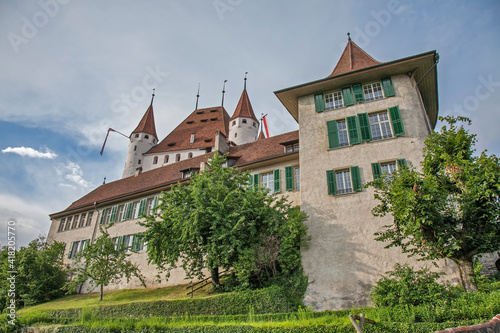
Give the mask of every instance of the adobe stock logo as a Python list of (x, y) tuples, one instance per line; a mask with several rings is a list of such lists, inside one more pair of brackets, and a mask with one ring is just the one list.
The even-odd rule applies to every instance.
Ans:
[(39, 29), (44, 27), (49, 23), (50, 19), (55, 17), (60, 11), (60, 5), (64, 5), (70, 2), (70, 0), (42, 0), (37, 2), (41, 9), (42, 10), (36, 12), (32, 15), (31, 20), (25, 16), (21, 17), (22, 25), (19, 34), (11, 31), (6, 35), (15, 53), (19, 53), (19, 48), (21, 44), (26, 44), (35, 37), (37, 36)]

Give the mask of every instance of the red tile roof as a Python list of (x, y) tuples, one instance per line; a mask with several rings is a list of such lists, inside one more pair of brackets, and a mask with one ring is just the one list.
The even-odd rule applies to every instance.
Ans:
[[(144, 172), (136, 176), (129, 177), (101, 185), (97, 188), (73, 203), (63, 211), (55, 214), (66, 213), (81, 208), (89, 207), (93, 206), (95, 202), (99, 203), (128, 196), (157, 188), (159, 190), (179, 181), (183, 179), (181, 170), (185, 170), (191, 168), (199, 168), (201, 162), (205, 162), (214, 153), (209, 153)], [(230, 147), (228, 154), (232, 157), (238, 158), (233, 167), (246, 165), (264, 160), (280, 157), (285, 155), (289, 155), (294, 153), (285, 153), (284, 147), (282, 143), (295, 140), (298, 140), (298, 131), (294, 131), (238, 146)]]
[[(190, 115), (157, 145), (149, 150), (146, 154), (154, 154), (171, 151), (175, 151), (189, 149), (202, 149), (210, 147), (214, 147), (215, 134), (218, 129), (227, 137), (228, 135), (229, 115), (222, 106), (208, 108), (198, 109)], [(190, 143), (191, 138), (191, 134), (195, 134), (195, 139), (194, 143)]]
[(137, 133), (146, 133), (152, 135), (157, 139), (158, 139), (158, 137), (156, 131), (154, 117), (152, 101), (136, 129), (132, 132), (132, 134)]
[(254, 113), (246, 89), (244, 89), (241, 95), (241, 96), (234, 113), (230, 120), (232, 120), (237, 117), (245, 117), (255, 119), (253, 120), (258, 121)]
[(332, 72), (329, 77), (368, 67), (370, 67), (382, 63), (375, 60), (352, 41), (349, 36), (348, 42), (336, 66)]

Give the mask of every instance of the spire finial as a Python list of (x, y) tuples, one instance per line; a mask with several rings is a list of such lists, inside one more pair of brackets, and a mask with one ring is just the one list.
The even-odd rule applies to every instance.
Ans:
[(150, 104), (152, 105), (153, 103), (154, 98), (155, 94), (155, 88), (153, 88), (153, 90), (151, 102)]
[(222, 92), (222, 99), (221, 106), (223, 107), (224, 100), (225, 88), (225, 84), (227, 81), (228, 80), (224, 80)]
[(199, 96), (200, 88), (200, 82), (198, 85), (197, 97), (196, 95), (197, 99), (196, 100), (196, 105), (195, 110), (199, 109), (198, 108), (198, 103), (200, 95)]
[(245, 72), (244, 83), (244, 90), (246, 90), (246, 85), (247, 77), (246, 77), (248, 73), (249, 72)]
[(351, 41), (350, 32), (347, 33), (348, 39), (348, 41)]

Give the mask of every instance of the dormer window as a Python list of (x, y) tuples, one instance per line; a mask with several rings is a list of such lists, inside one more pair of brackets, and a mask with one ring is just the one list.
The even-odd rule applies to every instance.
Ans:
[(192, 134), (191, 135), (190, 140), (190, 144), (193, 144), (195, 142), (195, 138), (196, 134), (194, 133)]
[(207, 122), (209, 120), (207, 119), (203, 119), (199, 121), (203, 122)]
[(217, 112), (217, 109), (213, 109), (211, 110), (209, 111), (211, 112)]
[(193, 124), (195, 122), (193, 121), (187, 121), (187, 124)]

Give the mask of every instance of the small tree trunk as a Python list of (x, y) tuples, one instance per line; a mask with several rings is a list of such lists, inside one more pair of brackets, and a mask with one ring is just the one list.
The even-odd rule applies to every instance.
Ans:
[(473, 264), (472, 260), (462, 259), (456, 259), (454, 261), (457, 265), (462, 286), (466, 292), (477, 290), (477, 286), (474, 281), (473, 278)]
[(103, 299), (103, 284), (101, 284), (100, 287), (100, 301), (104, 300)]
[(220, 284), (219, 277), (219, 268), (217, 267), (211, 270), (211, 274), (212, 284), (215, 289), (217, 289), (218, 288)]

